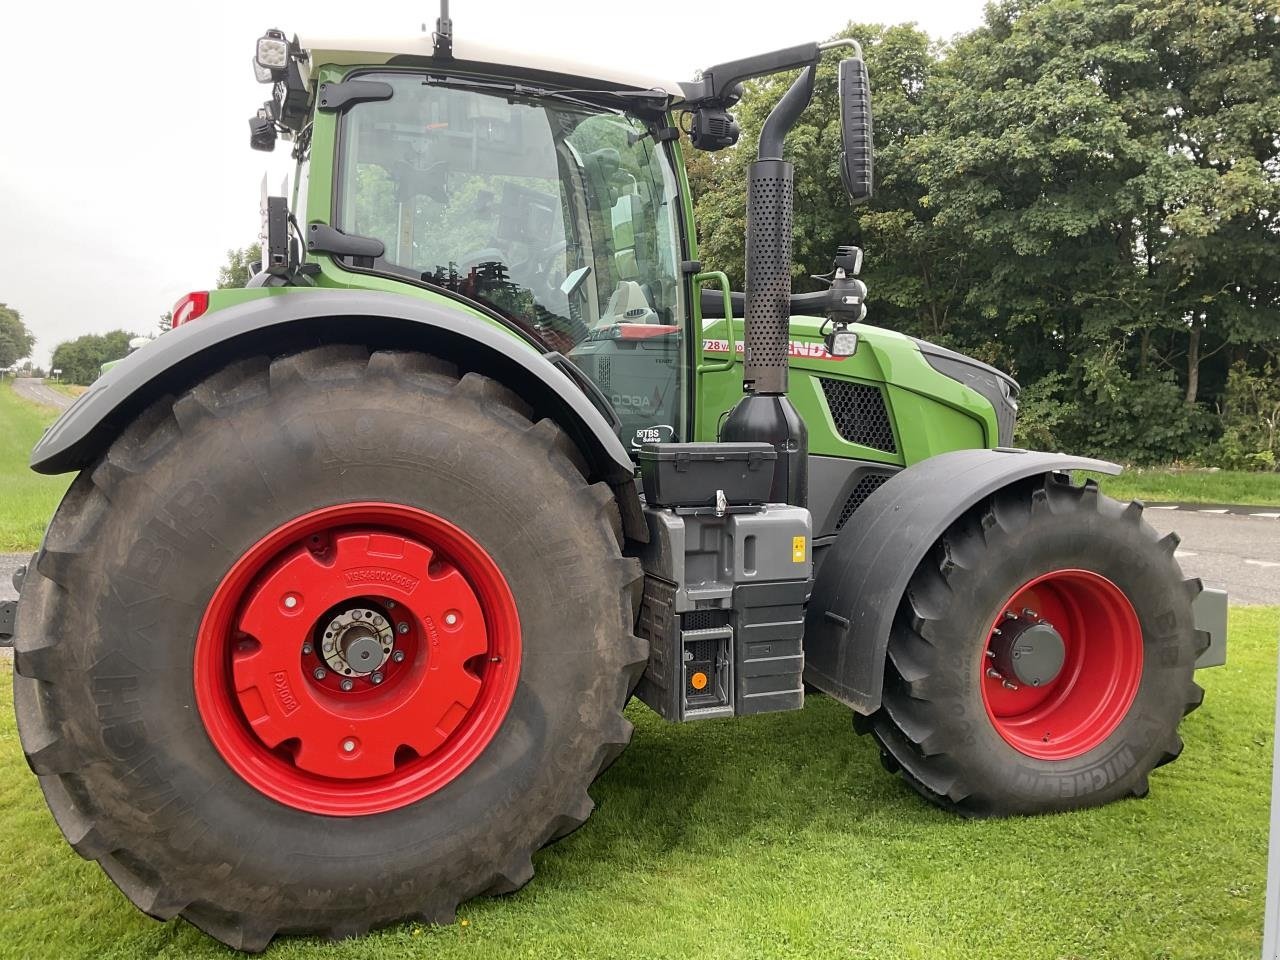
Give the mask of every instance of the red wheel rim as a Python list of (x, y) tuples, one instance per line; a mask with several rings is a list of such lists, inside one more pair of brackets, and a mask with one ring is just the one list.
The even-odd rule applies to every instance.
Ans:
[[(1125, 594), (1112, 581), (1088, 570), (1066, 569), (1043, 574), (1020, 587), (1001, 608), (991, 626), (983, 658), (980, 683), (986, 713), (1002, 738), (1021, 753), (1042, 760), (1064, 760), (1082, 755), (1106, 740), (1123, 721), (1136, 695), (1142, 674), (1143, 638), (1137, 615)], [(1051, 680), (1039, 686), (1012, 681), (993, 666), (1001, 637), (1002, 624), (1036, 622), (1051, 625), (1061, 638), (1063, 649), (1062, 667)]]
[(317, 814), (352, 816), (384, 812), (419, 800), (454, 780), (480, 755), (499, 729), (514, 697), (520, 666), (521, 640), (517, 610), (509, 586), (489, 554), (465, 532), (438, 516), (404, 505), (360, 501), (318, 509), (287, 522), (254, 544), (217, 585), (195, 639), (194, 687), (199, 714), (216, 749), (237, 774), (262, 793), (286, 805)]

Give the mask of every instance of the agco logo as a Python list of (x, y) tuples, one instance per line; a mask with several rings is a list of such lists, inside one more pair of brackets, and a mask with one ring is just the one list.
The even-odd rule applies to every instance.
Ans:
[(648, 410), (652, 408), (653, 404), (650, 398), (638, 395), (631, 395), (613, 394), (610, 398), (612, 403), (616, 407), (639, 410)]

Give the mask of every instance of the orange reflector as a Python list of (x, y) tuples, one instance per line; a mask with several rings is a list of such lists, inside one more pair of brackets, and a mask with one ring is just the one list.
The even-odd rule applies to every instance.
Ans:
[(705, 689), (708, 683), (708, 676), (704, 673), (699, 671), (692, 674), (690, 680), (691, 684), (695, 690), (701, 690)]

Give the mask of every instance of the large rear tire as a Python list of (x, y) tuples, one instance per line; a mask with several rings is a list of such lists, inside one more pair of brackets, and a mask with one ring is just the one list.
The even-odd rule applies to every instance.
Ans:
[(622, 557), (618, 510), (608, 485), (584, 480), (580, 457), (562, 431), (494, 381), (421, 354), (339, 346), (238, 363), (144, 414), (71, 486), (24, 587), (15, 647), (15, 698), (22, 744), (58, 824), (79, 854), (98, 862), (134, 905), (160, 920), (180, 915), (231, 947), (260, 951), (278, 932), (349, 936), (406, 918), (449, 923), (459, 902), (480, 894), (512, 892), (532, 878), (531, 853), (581, 824), (593, 809), (586, 788), (631, 738), (622, 709), (645, 661), (644, 645), (632, 633), (638, 562)]
[(1179, 721), (1200, 704), (1204, 692), (1192, 680), (1195, 662), (1209, 638), (1195, 629), (1191, 602), (1201, 589), (1199, 580), (1184, 580), (1173, 554), (1177, 537), (1161, 538), (1141, 517), (1141, 504), (1123, 505), (1100, 494), (1093, 481), (1079, 487), (1051, 474), (1004, 489), (951, 527), (917, 568), (892, 627), (881, 710), (855, 724), (877, 740), (885, 766), (931, 802), (970, 816), (1038, 814), (1099, 805), (1124, 796), (1147, 794), (1149, 772), (1180, 754)]

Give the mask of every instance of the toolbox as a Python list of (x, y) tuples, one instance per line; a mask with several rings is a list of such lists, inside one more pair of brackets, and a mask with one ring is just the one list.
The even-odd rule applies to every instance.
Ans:
[(719, 503), (730, 505), (760, 504), (767, 502), (772, 483), (777, 453), (771, 443), (667, 443), (643, 445), (639, 458), (644, 493), (647, 504), (652, 507), (714, 507)]

